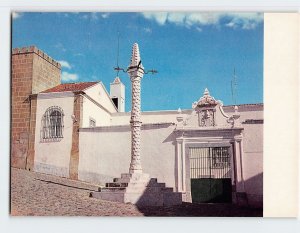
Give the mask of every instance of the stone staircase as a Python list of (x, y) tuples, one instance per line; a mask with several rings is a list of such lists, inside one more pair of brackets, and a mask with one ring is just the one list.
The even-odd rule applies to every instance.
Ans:
[(152, 178), (147, 174), (141, 173), (143, 174), (121, 174), (121, 178), (115, 178), (112, 183), (106, 183), (105, 187), (99, 188), (98, 192), (91, 192), (90, 195), (91, 197), (98, 198), (104, 200), (135, 204), (138, 206), (165, 206), (180, 205), (182, 202), (182, 194), (178, 192), (174, 192), (172, 187), (166, 187), (165, 183), (159, 183), (156, 178)]

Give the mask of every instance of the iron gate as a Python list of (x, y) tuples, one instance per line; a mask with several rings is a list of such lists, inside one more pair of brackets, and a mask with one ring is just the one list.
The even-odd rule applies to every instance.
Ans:
[(209, 203), (223, 203), (232, 201), (231, 192), (232, 192), (231, 179), (230, 147), (209, 147), (205, 148), (195, 147), (189, 148), (190, 170), (192, 202)]

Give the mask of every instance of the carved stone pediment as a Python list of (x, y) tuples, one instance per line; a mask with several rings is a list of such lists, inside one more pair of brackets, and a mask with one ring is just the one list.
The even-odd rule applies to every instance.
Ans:
[(210, 94), (206, 87), (202, 97), (197, 101), (192, 104), (193, 110), (190, 114), (185, 117), (180, 112), (178, 116), (178, 122), (177, 127), (186, 129), (191, 128), (195, 129), (198, 128), (211, 128), (211, 127), (215, 128), (240, 127), (239, 121), (238, 120), (239, 116), (237, 110), (237, 106), (234, 116), (228, 116), (223, 110), (223, 104), (220, 100), (215, 100)]
[(210, 96), (208, 89), (206, 88), (203, 95), (198, 101), (193, 103), (193, 107), (194, 109), (198, 108), (207, 107), (214, 107), (220, 103), (220, 102), (214, 99), (214, 97)]
[(216, 106), (220, 105), (220, 102), (214, 99), (210, 94), (207, 88), (206, 88), (204, 92), (202, 97), (196, 102), (194, 102), (193, 107), (198, 116), (198, 126), (201, 127), (212, 127), (217, 125), (216, 122)]

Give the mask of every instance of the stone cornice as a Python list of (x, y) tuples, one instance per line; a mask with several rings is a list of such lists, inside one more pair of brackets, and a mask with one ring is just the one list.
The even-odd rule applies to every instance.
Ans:
[(192, 128), (185, 127), (183, 128), (177, 128), (173, 131), (182, 132), (196, 132), (194, 131), (209, 132), (220, 131), (224, 132), (228, 131), (229, 132), (236, 131), (240, 131), (244, 129), (243, 127), (233, 127), (235, 128), (229, 127), (225, 127), (221, 128), (220, 126), (220, 128), (214, 127)]

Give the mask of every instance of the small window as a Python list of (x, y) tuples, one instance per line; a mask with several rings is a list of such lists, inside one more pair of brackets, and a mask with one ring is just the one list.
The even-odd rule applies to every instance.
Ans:
[(90, 118), (89, 125), (91, 127), (96, 127), (96, 120), (95, 120), (92, 118)]
[(42, 121), (42, 131), (41, 135), (43, 140), (50, 139), (59, 139), (63, 138), (63, 130), (64, 126), (63, 121), (63, 117), (64, 115), (62, 109), (56, 106), (51, 106), (53, 107), (48, 108), (43, 116)]
[(112, 100), (117, 109), (118, 109), (118, 98), (112, 98)]

